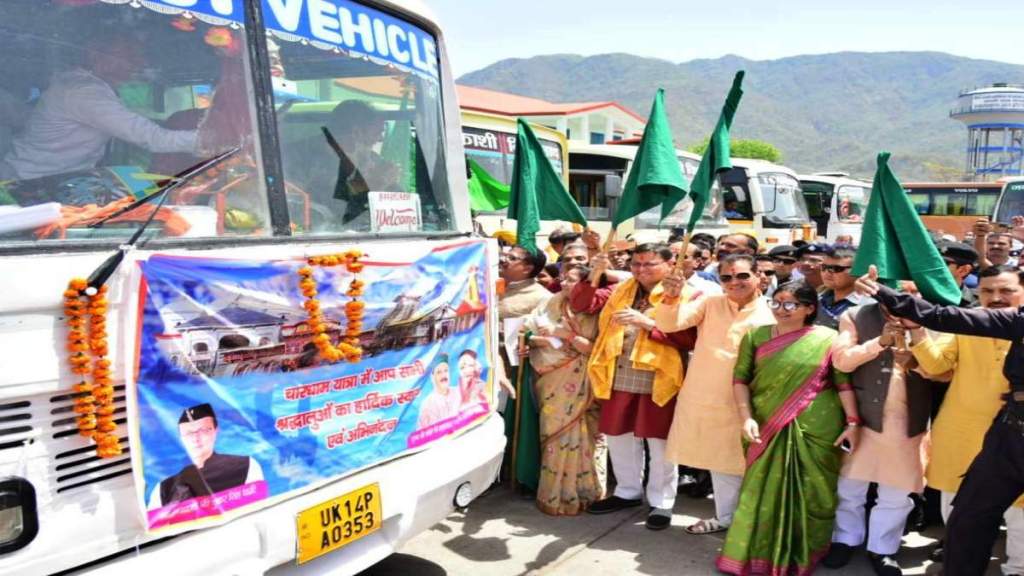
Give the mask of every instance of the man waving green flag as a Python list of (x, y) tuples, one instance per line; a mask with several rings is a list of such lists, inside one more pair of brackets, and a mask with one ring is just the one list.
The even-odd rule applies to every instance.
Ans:
[(508, 216), (517, 219), (517, 244), (533, 253), (537, 252), (535, 237), (540, 228), (540, 220), (563, 220), (586, 226), (587, 222), (581, 210), (566, 189), (560, 175), (556, 172), (545, 154), (541, 144), (526, 121), (520, 118), (517, 122), (518, 128), (508, 211)]
[[(687, 227), (687, 232), (692, 232), (701, 216), (710, 197), (710, 192), (718, 174), (732, 168), (730, 150), (730, 128), (743, 92), (741, 87), (745, 72), (741, 70), (736, 73), (732, 86), (728, 94), (718, 121), (705, 150), (699, 167), (691, 185), (690, 196), (694, 203), (693, 209)], [(671, 212), (673, 205), (664, 204), (662, 210), (663, 219)]]
[(878, 155), (877, 168), (863, 225), (861, 240), (853, 265), (852, 274), (864, 275), (871, 264), (876, 265), (880, 281), (893, 286), (900, 280), (912, 280), (926, 300), (951, 305), (960, 305), (961, 292), (902, 186), (888, 166), (889, 152), (882, 152)]
[(676, 203), (683, 199), (689, 190), (689, 185), (682, 172), (675, 148), (671, 129), (664, 108), (664, 90), (659, 88), (655, 96), (651, 111), (612, 222), (613, 228), (617, 228), (621, 223), (659, 205), (663, 206), (663, 216), (669, 213)]

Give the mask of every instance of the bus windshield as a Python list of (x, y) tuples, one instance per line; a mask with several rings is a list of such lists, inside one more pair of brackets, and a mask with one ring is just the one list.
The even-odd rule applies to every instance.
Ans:
[(999, 192), (999, 186), (987, 185), (972, 186), (958, 185), (919, 187), (911, 185), (907, 187), (907, 193), (919, 215), (936, 216), (991, 216), (994, 212)]
[(869, 199), (870, 189), (861, 186), (843, 185), (838, 188), (837, 195), (837, 217), (840, 222), (849, 223), (858, 223), (862, 221)]
[(1024, 181), (1012, 182), (1007, 184), (1000, 199), (995, 216), (995, 221), (1010, 224), (1013, 216), (1024, 214)]
[(763, 173), (758, 175), (758, 179), (763, 196), (762, 201), (766, 211), (765, 217), (783, 221), (804, 222), (809, 220), (807, 209), (797, 178), (784, 173)]
[[(677, 204), (670, 214), (663, 220), (661, 220), (661, 206), (645, 211), (637, 216), (636, 229), (668, 228), (687, 225), (693, 209), (693, 202), (688, 196)], [(697, 224), (698, 227), (721, 227), (728, 226), (728, 222), (725, 218), (723, 210), (724, 203), (721, 188), (716, 180), (711, 190), (710, 198)], [(699, 166), (699, 161), (681, 156), (679, 160), (687, 181), (691, 182)]]
[[(505, 185), (509, 185), (511, 181), (516, 143), (516, 134), (503, 131), (485, 129), (468, 126), (463, 126), (463, 145), (467, 158), (480, 166), (491, 176)], [(564, 175), (563, 156), (563, 151), (560, 143), (538, 137), (546, 157), (551, 163), (555, 171), (560, 175)]]
[[(310, 44), (282, 41), (271, 44), (271, 53), (279, 57), (272, 61), (283, 167), (286, 180), (300, 198), (308, 198), (312, 214), (309, 233), (380, 230), (381, 222), (371, 219), (371, 211), (377, 219), (383, 212), (374, 205), (386, 205), (405, 198), (395, 209), (422, 213), (423, 230), (443, 230), (451, 227), (440, 92), (437, 79), (422, 74), (397, 70), (392, 66), (323, 49)], [(288, 202), (293, 221), (299, 220), (303, 203)]]

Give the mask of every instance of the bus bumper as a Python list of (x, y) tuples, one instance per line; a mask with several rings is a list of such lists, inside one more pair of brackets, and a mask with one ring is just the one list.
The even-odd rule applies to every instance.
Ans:
[[(486, 421), (457, 437), (437, 443), (427, 450), (368, 469), (310, 492), (219, 526), (185, 534), (75, 573), (109, 576), (114, 575), (164, 574), (213, 576), (228, 575), (340, 575), (356, 573), (387, 557), (406, 541), (445, 518), (455, 509), (454, 496), (459, 485), (470, 482), (474, 497), (488, 488), (497, 476), (505, 444), (503, 420), (493, 412)], [(296, 516), (304, 510), (373, 483), (379, 483), (385, 521), (380, 529), (339, 549), (301, 565), (296, 564)]]

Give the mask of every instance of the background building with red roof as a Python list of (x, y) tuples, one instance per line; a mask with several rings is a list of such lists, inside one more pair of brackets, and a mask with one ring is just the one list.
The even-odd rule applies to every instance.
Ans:
[(457, 85), (460, 109), (495, 114), (512, 118), (523, 117), (534, 123), (550, 127), (565, 134), (569, 140), (591, 144), (600, 144), (642, 136), (645, 119), (630, 109), (616, 102), (609, 101), (597, 102), (554, 103), (543, 100), (475, 87)]

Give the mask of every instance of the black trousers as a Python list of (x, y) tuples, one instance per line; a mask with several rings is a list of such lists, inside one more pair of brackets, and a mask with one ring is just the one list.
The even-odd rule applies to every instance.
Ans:
[(985, 573), (993, 546), (999, 533), (1002, 515), (1024, 491), (1024, 420), (1010, 414), (1004, 408), (986, 434), (982, 449), (970, 466), (954, 500), (954, 507), (948, 522), (944, 558), (944, 576), (979, 576)]

